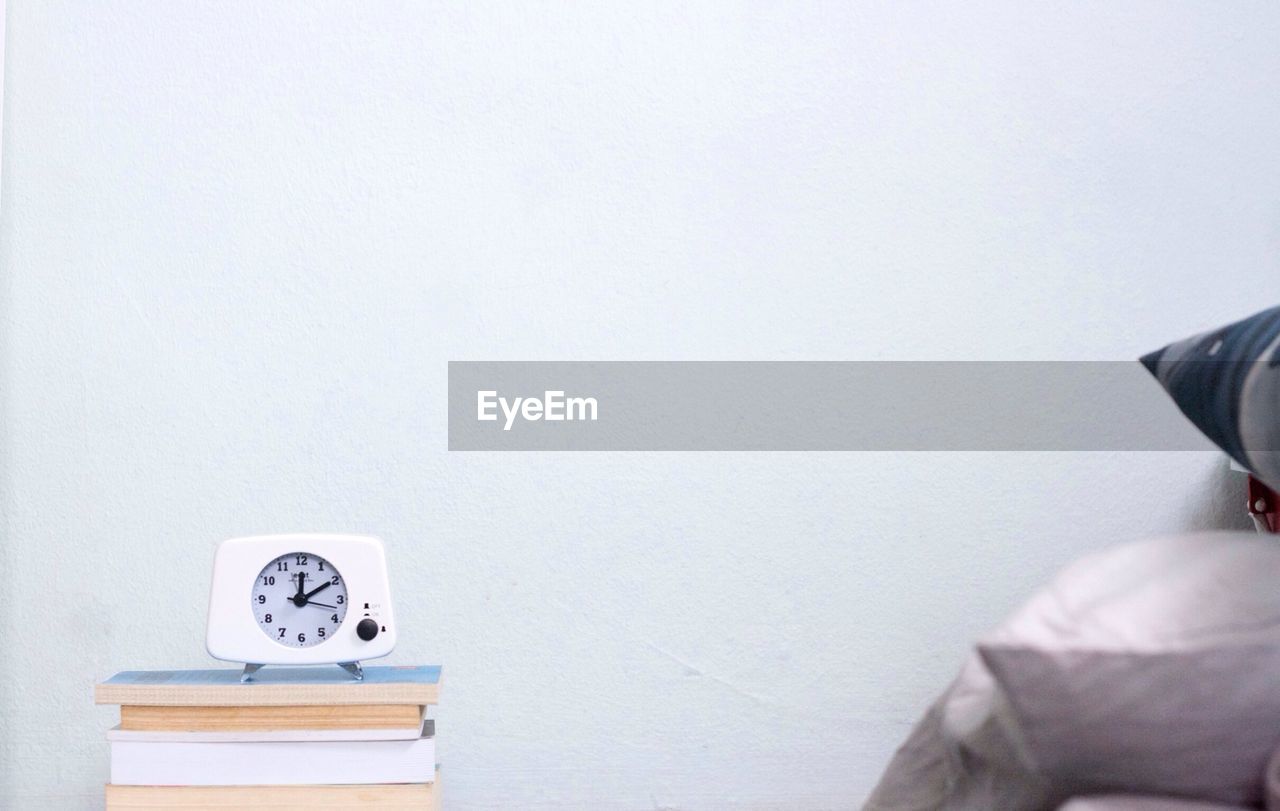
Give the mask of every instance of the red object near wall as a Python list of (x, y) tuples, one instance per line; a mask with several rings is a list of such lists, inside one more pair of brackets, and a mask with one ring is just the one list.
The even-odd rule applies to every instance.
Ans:
[(1280, 496), (1273, 490), (1250, 475), (1248, 482), (1248, 509), (1259, 529), (1264, 529), (1273, 533), (1280, 533)]

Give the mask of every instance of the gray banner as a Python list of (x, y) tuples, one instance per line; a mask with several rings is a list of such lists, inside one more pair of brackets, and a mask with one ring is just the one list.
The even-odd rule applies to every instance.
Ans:
[(449, 362), (449, 450), (463, 451), (807, 451), (1210, 450), (1214, 446), (1191, 425), (1147, 371), (1138, 362), (524, 362)]

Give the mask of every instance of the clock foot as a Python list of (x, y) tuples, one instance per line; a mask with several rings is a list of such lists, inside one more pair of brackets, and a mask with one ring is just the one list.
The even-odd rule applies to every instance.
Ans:
[[(337, 665), (353, 676), (355, 680), (363, 680), (363, 671), (361, 663), (358, 661), (353, 662), (339, 663)], [(242, 683), (248, 683), (254, 681), (253, 677), (255, 673), (265, 666), (262, 664), (258, 664), (246, 663), (239, 681)]]
[(361, 663), (357, 661), (355, 662), (338, 663), (340, 667), (347, 671), (349, 673), (357, 680), (363, 680), (363, 672)]

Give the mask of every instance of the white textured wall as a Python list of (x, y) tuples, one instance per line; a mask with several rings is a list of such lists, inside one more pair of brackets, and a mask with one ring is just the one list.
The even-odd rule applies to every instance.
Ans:
[(1059, 565), (1088, 548), (1157, 531), (1232, 523), (1240, 496), (1212, 454), (743, 454), (451, 455), (444, 450), (448, 359), (1119, 359), (1274, 303), (1280, 252), (1279, 10), (1265, 4), (870, 4), (497, 6), (481, 4), (9, 1), (3, 138), (0, 619), (0, 807), (95, 808), (106, 778), (109, 711), (90, 705), (93, 680), (124, 668), (201, 666), (207, 575), (215, 542), (242, 533), (318, 528), (377, 532), (389, 541), (403, 635), (394, 662), (444, 662), (448, 676), (439, 730), (453, 808), (849, 808), (857, 803), (928, 698), (947, 681), (967, 646)]

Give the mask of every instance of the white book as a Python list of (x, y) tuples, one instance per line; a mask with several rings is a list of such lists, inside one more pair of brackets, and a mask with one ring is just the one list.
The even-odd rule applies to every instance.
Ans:
[(111, 748), (111, 783), (117, 785), (190, 786), (310, 785), (426, 783), (434, 780), (436, 760), (435, 742), (429, 725), (424, 725), (422, 737), (411, 740), (368, 740), (346, 741), (316, 740), (174, 740), (171, 733), (131, 733), (108, 735)]

